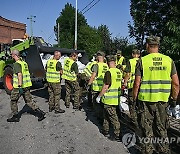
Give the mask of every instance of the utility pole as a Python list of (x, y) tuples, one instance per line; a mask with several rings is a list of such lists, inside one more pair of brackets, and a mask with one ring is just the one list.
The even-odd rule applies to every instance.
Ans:
[(57, 35), (58, 43), (59, 45), (60, 43), (60, 35), (59, 30), (60, 32), (60, 26), (58, 22), (58, 32), (57, 33), (58, 37)]
[(30, 29), (31, 37), (33, 37), (33, 27), (32, 23), (36, 21), (32, 19), (36, 18), (36, 16), (30, 15), (31, 16), (26, 19), (30, 20)]
[(75, 15), (75, 42), (74, 49), (77, 50), (77, 6), (78, 8), (77, 4), (77, 0), (76, 0), (76, 4)]

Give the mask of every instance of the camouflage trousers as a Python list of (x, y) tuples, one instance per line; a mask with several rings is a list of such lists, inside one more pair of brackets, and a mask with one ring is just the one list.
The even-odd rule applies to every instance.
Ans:
[[(93, 106), (92, 101), (92, 87), (91, 85), (87, 92), (88, 100), (88, 105), (87, 103), (88, 107), (92, 107)], [(81, 75), (81, 79), (84, 80), (84, 84), (87, 85), (89, 81), (90, 77), (86, 76), (85, 73), (82, 73)], [(86, 87), (85, 85), (84, 87)]]
[(80, 95), (79, 97), (80, 93), (80, 89), (79, 84), (77, 81), (71, 81), (65, 80), (66, 95), (65, 100), (65, 104), (66, 106), (70, 106), (71, 94), (73, 94), (74, 98), (74, 102), (73, 106), (76, 108), (78, 108), (80, 105), (80, 99), (79, 101)]
[[(160, 102), (155, 103), (147, 102), (143, 102), (139, 101), (140, 106), (141, 104), (141, 109), (139, 110), (142, 110), (141, 115), (140, 123), (139, 125), (141, 126), (142, 132), (143, 137), (153, 139), (151, 138), (157, 137), (157, 139), (163, 139), (161, 140), (167, 139), (168, 135), (167, 134), (167, 129), (169, 126), (168, 116), (166, 110), (168, 103)], [(142, 143), (143, 153), (148, 154), (152, 154), (154, 150), (161, 153), (166, 154), (170, 154), (169, 145), (167, 142), (158, 142), (154, 144), (152, 143)]]
[(103, 121), (103, 106), (104, 104), (102, 102), (98, 103), (96, 101), (97, 96), (98, 98), (99, 92), (93, 91), (92, 92), (92, 96), (93, 108), (95, 112), (95, 114), (97, 118), (100, 122)]
[(103, 127), (103, 131), (107, 133), (109, 132), (109, 126), (111, 122), (112, 125), (114, 130), (114, 134), (117, 136), (121, 135), (120, 134), (120, 124), (116, 110), (116, 108), (117, 106), (108, 105), (104, 104), (104, 118)]
[[(19, 89), (18, 88), (14, 88), (11, 93), (10, 99), (11, 99), (10, 105), (11, 107), (12, 114), (14, 115), (18, 113), (18, 107), (17, 103), (19, 99), (21, 96), (19, 93)], [(30, 92), (30, 88), (23, 88), (23, 92), (24, 91), (22, 95), (26, 104), (31, 108), (34, 110), (38, 108), (38, 107), (34, 102), (33, 104), (32, 97), (32, 96)]]
[(50, 109), (55, 108), (56, 111), (58, 111), (60, 107), (60, 102), (61, 88), (61, 84), (59, 83), (52, 83), (48, 82), (48, 86), (49, 98), (49, 107)]
[(128, 103), (130, 115), (131, 118), (133, 123), (134, 123), (136, 127), (138, 127), (137, 118), (136, 105), (133, 101), (132, 93), (132, 89), (128, 89)]

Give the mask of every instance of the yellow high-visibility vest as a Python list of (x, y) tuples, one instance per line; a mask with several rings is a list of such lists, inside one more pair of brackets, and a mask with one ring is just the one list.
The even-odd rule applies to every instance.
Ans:
[[(20, 87), (24, 88), (32, 86), (32, 84), (29, 71), (28, 66), (26, 62), (22, 60), (19, 60), (15, 62), (18, 63), (21, 65), (22, 73), (22, 86)], [(13, 76), (13, 88), (19, 88), (18, 85), (18, 75), (14, 73)]]
[(124, 59), (124, 57), (122, 55), (118, 61), (116, 58), (116, 65), (119, 65), (120, 64), (121, 66)]
[(98, 64), (96, 63), (98, 62), (95, 61), (91, 62), (88, 64), (87, 65), (83, 71), (83, 74), (84, 72), (86, 76), (90, 78), (92, 74), (92, 70), (91, 69), (94, 64)]
[(105, 76), (106, 71), (108, 71), (108, 69), (109, 69), (107, 64), (105, 63), (103, 63), (99, 62), (98, 64), (97, 62), (98, 68), (98, 74), (96, 78), (93, 82), (92, 87), (93, 91), (101, 91), (103, 84), (104, 74)]
[(111, 85), (107, 91), (102, 98), (102, 102), (105, 104), (110, 105), (118, 105), (120, 102), (121, 88), (122, 74), (120, 70), (116, 68), (110, 68), (109, 70), (111, 74)]
[(124, 58), (122, 55), (118, 61), (116, 57), (116, 65), (122, 65), (123, 71), (125, 69), (126, 65), (124, 64), (125, 65), (122, 64), (125, 58)]
[(66, 58), (64, 62), (64, 66), (62, 78), (70, 81), (76, 81), (77, 79), (77, 77), (74, 71), (71, 71), (71, 68), (73, 64), (75, 61), (71, 60), (73, 59), (67, 58)]
[(141, 83), (140, 90), (138, 97), (139, 100), (144, 101), (153, 102), (157, 102), (161, 101), (164, 102), (168, 102), (168, 99), (170, 95), (171, 89), (171, 75), (172, 59), (169, 57), (159, 53), (152, 53), (144, 57), (142, 57), (142, 62), (143, 74)]
[(137, 60), (140, 58), (134, 58), (129, 60), (131, 69), (129, 81), (128, 79), (128, 89), (134, 88), (133, 87), (133, 86), (135, 78), (135, 71)]
[(56, 67), (58, 60), (54, 59), (49, 59), (51, 60), (48, 60), (47, 64), (47, 68), (46, 77), (47, 81), (51, 83), (59, 83), (60, 81), (60, 71), (56, 71)]

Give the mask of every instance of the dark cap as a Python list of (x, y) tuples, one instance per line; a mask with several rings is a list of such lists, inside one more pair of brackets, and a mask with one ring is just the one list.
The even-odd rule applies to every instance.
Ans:
[(107, 57), (107, 62), (114, 61), (116, 61), (116, 57), (114, 55), (110, 55), (108, 56)]
[(98, 55), (95, 53), (94, 52), (93, 57), (96, 57)]
[(140, 50), (136, 49), (133, 49), (132, 52), (132, 54), (140, 54)]
[(122, 54), (122, 51), (121, 50), (117, 50), (117, 54)]
[(105, 54), (105, 53), (101, 51), (98, 51), (96, 55), (97, 56), (103, 56), (104, 58)]
[(160, 37), (154, 36), (150, 36), (146, 38), (146, 43), (150, 44), (151, 45), (159, 45), (160, 43)]

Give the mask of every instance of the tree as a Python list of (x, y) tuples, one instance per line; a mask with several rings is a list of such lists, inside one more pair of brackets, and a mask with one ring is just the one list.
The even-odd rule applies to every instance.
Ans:
[(109, 54), (112, 49), (111, 46), (112, 41), (111, 38), (111, 34), (108, 27), (106, 26), (108, 25), (101, 25), (96, 29), (98, 30), (98, 34), (100, 35), (102, 42), (102, 46), (101, 50), (106, 52), (106, 54)]
[(143, 48), (144, 40), (146, 36), (153, 35), (160, 36), (161, 38), (161, 51), (164, 53), (171, 53), (176, 54), (180, 51), (179, 38), (179, 27), (180, 23), (179, 19), (180, 13), (180, 5), (179, 0), (131, 0), (130, 11), (131, 15), (133, 19), (133, 24), (129, 23), (128, 28), (129, 26), (129, 29), (130, 37), (134, 37), (137, 43), (138, 47), (142, 50)]
[[(62, 11), (56, 21), (56, 26), (54, 26), (54, 30), (57, 42), (59, 39), (60, 41), (58, 43), (58, 47), (67, 48), (74, 48), (74, 43), (75, 21), (75, 9), (71, 4), (67, 3)], [(81, 26), (85, 26), (87, 25), (87, 21), (84, 16), (80, 13), (78, 11), (78, 31), (79, 31)], [(59, 25), (59, 37), (58, 34), (58, 23)]]
[[(59, 38), (58, 47), (66, 48), (70, 48), (70, 49), (74, 48), (74, 36), (75, 28), (74, 30), (75, 24), (75, 9), (71, 4), (67, 3), (62, 11), (56, 21), (56, 26), (54, 26), (54, 29), (57, 41)], [(77, 43), (78, 49), (84, 50), (88, 52), (89, 57), (92, 57), (93, 54), (102, 48), (102, 41), (97, 29), (92, 27), (87, 24), (87, 20), (85, 18), (82, 14), (78, 12), (78, 39)], [(58, 23), (59, 25), (59, 36), (58, 35)]]
[(166, 34), (163, 38), (162, 46), (162, 50), (163, 50), (168, 54), (175, 60), (179, 58), (180, 52), (180, 19), (179, 21), (180, 13), (180, 3), (179, 5), (178, 0), (172, 0), (171, 5), (169, 9), (170, 10), (169, 13), (168, 20), (165, 26), (166, 28)]
[(124, 51), (124, 50), (128, 45), (128, 39), (123, 37), (115, 37), (113, 38), (112, 39), (112, 44), (111, 42), (112, 51), (115, 52), (118, 50), (120, 50)]
[(98, 30), (95, 28), (93, 28), (87, 25), (88, 26), (82, 26), (80, 29), (78, 37), (78, 46), (81, 50), (85, 50), (88, 51), (88, 54), (91, 59), (92, 55), (102, 48), (102, 42), (101, 37), (98, 33)]
[(147, 2), (142, 0), (131, 0), (130, 11), (130, 13), (133, 19), (133, 25), (131, 25), (130, 21), (129, 24), (128, 23), (130, 37), (135, 37), (135, 39), (137, 43), (138, 48), (142, 50), (143, 48), (143, 43), (145, 34), (145, 30), (147, 21), (146, 13), (147, 15)]

